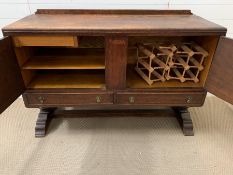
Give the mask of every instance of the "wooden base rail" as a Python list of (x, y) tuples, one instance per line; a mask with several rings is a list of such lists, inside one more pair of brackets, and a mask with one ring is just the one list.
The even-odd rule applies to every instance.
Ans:
[(182, 130), (184, 135), (187, 136), (192, 136), (194, 135), (193, 128), (193, 124), (189, 113), (186, 107), (179, 107), (175, 108), (169, 108), (165, 109), (147, 110), (127, 110), (127, 112), (124, 110), (87, 110), (89, 111), (83, 110), (75, 110), (67, 111), (63, 109), (53, 108), (41, 108), (36, 122), (35, 133), (35, 137), (43, 137), (46, 135), (46, 131), (50, 122), (53, 117), (62, 116), (66, 116), (73, 117), (83, 116), (87, 117), (89, 116), (93, 116), (93, 113), (95, 114), (94, 116), (98, 117), (111, 116), (122, 116), (120, 117), (128, 116), (132, 116), (139, 117), (143, 116), (145, 117), (164, 116), (175, 116), (180, 124)]

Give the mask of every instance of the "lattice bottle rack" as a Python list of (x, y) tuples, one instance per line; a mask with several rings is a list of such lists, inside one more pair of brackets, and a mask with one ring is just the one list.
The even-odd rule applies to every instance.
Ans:
[(157, 81), (165, 82), (167, 80), (179, 80), (180, 82), (191, 81), (198, 83), (199, 81), (199, 74), (204, 68), (203, 64), (204, 60), (208, 55), (208, 52), (194, 42), (184, 43), (176, 47), (174, 44), (145, 44), (137, 43), (137, 63), (135, 69), (142, 78), (150, 85)]

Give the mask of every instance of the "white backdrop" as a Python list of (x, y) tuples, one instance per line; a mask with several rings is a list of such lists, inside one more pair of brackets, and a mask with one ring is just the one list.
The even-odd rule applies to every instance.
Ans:
[[(68, 8), (97, 9), (101, 8), (108, 9), (191, 9), (193, 13), (217, 23), (222, 25), (228, 28), (228, 36), (233, 37), (233, 0), (0, 0), (0, 28), (18, 19), (35, 12), (39, 8)], [(2, 36), (1, 32), (0, 36)]]

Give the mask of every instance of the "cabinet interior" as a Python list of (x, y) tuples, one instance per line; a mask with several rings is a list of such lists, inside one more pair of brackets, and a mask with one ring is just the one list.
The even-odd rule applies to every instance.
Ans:
[[(128, 37), (128, 49), (127, 72), (127, 88), (144, 88), (177, 87), (203, 87), (205, 83), (214, 53), (217, 46), (218, 40), (218, 36), (195, 36), (164, 37)], [(194, 55), (190, 56), (188, 52), (184, 54), (183, 48), (188, 50), (193, 53), (197, 53), (196, 46), (202, 50), (206, 54), (201, 64), (192, 64), (195, 63), (199, 63), (201, 59), (199, 54)], [(148, 52), (153, 53), (157, 60), (164, 62), (161, 64), (154, 63), (154, 59), (150, 62), (150, 57), (143, 52)], [(170, 59), (173, 59), (172, 64), (168, 64)], [(161, 50), (165, 48), (166, 52)], [(191, 47), (195, 44), (195, 48)], [(180, 60), (177, 62), (178, 56)], [(168, 56), (172, 53), (172, 56)], [(175, 49), (173, 48), (175, 45)]]
[[(205, 83), (211, 63), (219, 38), (218, 36), (187, 36), (169, 37), (133, 36), (128, 38), (128, 51), (126, 80), (127, 88), (158, 88), (163, 87), (167, 88), (178, 87), (203, 87)], [(104, 36), (83, 36), (78, 38), (78, 47), (37, 46), (15, 47), (16, 54), (23, 78), (26, 87), (30, 89), (51, 88), (105, 88), (105, 72), (106, 68), (105, 63), (105, 40)], [(149, 74), (151, 67), (163, 76), (158, 79), (154, 74), (153, 75), (157, 80), (150, 83), (144, 80), (134, 68), (137, 67), (139, 51), (139, 45), (140, 45), (149, 50), (154, 46), (155, 50), (151, 50), (153, 54), (157, 56), (161, 61), (165, 61), (156, 55), (160, 52), (155, 52), (156, 47), (171, 44), (177, 47), (176, 53), (183, 44), (188, 44), (190, 43), (195, 43), (208, 53), (201, 64), (202, 67), (201, 72), (198, 67), (198, 74), (195, 80), (190, 78), (190, 74), (184, 73), (183, 76), (184, 82), (180, 77), (176, 78), (177, 74), (175, 74), (173, 68), (180, 72), (184, 72), (185, 66), (179, 62), (173, 61), (179, 66), (171, 66), (164, 71), (162, 67), (156, 66), (156, 64), (149, 68), (143, 68), (142, 70), (145, 74)], [(197, 71), (197, 66), (189, 61), (187, 62), (188, 70), (195, 74)], [(170, 79), (166, 78), (167, 73), (172, 78)], [(185, 57), (181, 54), (182, 59), (186, 62)], [(199, 61), (198, 55), (195, 59)]]
[(51, 46), (47, 47), (42, 46), (32, 47), (15, 47), (15, 50), (25, 85), (28, 89), (53, 88), (105, 88), (105, 56), (104, 37), (88, 37), (80, 37), (78, 47), (55, 47)]

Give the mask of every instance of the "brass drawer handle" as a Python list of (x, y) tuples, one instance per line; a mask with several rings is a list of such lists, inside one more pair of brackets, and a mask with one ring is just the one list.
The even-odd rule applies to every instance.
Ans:
[(45, 100), (45, 98), (41, 96), (40, 96), (37, 98), (40, 103), (43, 104)]
[(188, 103), (191, 103), (192, 101), (192, 97), (190, 96), (189, 95), (186, 99), (187, 104)]
[(101, 97), (100, 96), (96, 96), (96, 102), (99, 103), (101, 102)]
[(131, 96), (129, 98), (129, 103), (134, 103), (135, 101), (135, 97)]

